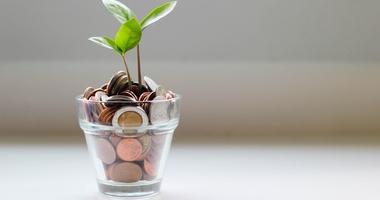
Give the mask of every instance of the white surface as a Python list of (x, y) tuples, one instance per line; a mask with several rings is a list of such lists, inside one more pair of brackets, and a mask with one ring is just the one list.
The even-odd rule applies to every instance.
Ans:
[[(229, 200), (233, 199), (286, 200), (318, 200), (340, 199), (349, 200), (353, 199), (370, 200), (380, 199), (380, 164), (380, 147), (328, 146), (292, 146), (280, 145), (276, 146), (260, 145), (245, 146), (185, 145), (178, 145), (173, 148), (168, 162), (167, 169), (162, 189), (162, 193), (158, 199), (169, 200), (185, 200), (212, 199)], [(11, 199), (66, 200), (92, 200), (107, 199), (97, 192), (91, 164), (85, 147), (77, 145), (44, 145), (40, 146), (26, 145), (1, 145), (0, 150), (1, 163), (0, 168), (0, 199), (7, 200)]]

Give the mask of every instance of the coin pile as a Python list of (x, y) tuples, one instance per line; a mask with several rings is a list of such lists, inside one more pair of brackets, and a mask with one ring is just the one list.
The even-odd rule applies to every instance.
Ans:
[[(155, 125), (167, 122), (177, 117), (178, 111), (177, 104), (173, 101), (176, 96), (173, 92), (164, 88), (148, 77), (144, 77), (145, 85), (140, 85), (134, 82), (129, 83), (127, 74), (121, 70), (113, 76), (109, 82), (97, 89), (90, 87), (86, 88), (83, 95), (83, 99), (85, 107), (84, 113), (88, 122), (111, 126), (120, 129), (127, 129), (140, 130), (150, 125)], [(106, 176), (108, 180), (127, 183), (131, 183), (143, 180), (152, 180), (157, 177), (160, 165), (161, 155), (165, 145), (167, 135), (163, 134), (155, 134), (149, 133), (129, 135), (125, 135), (114, 132), (110, 133), (108, 132), (101, 135), (93, 135), (91, 138), (95, 151), (96, 157), (103, 163)]]
[(178, 113), (178, 109), (174, 101), (169, 101), (177, 96), (171, 91), (166, 89), (148, 77), (144, 77), (146, 85), (140, 85), (136, 83), (128, 83), (128, 77), (124, 71), (120, 71), (113, 76), (109, 82), (98, 88), (89, 87), (85, 89), (83, 96), (85, 104), (85, 113), (87, 121), (107, 125), (111, 125), (120, 128), (144, 128), (150, 124), (153, 125), (167, 122), (171, 119), (175, 118)]
[(92, 136), (91, 139), (95, 148), (95, 153), (97, 157), (104, 165), (105, 174), (108, 180), (129, 183), (136, 182), (142, 180), (153, 180), (158, 174), (160, 164), (162, 156), (161, 157), (165, 144), (167, 135), (150, 135), (146, 134), (138, 137), (124, 137), (113, 134), (106, 136)]

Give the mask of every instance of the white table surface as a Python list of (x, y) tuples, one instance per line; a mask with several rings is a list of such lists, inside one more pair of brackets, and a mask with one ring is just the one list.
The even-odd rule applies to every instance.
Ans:
[[(380, 199), (380, 147), (375, 145), (369, 146), (356, 146), (346, 145), (340, 146), (302, 145), (200, 145), (180, 144), (173, 147), (167, 164), (166, 172), (160, 196), (154, 199), (173, 200), (217, 199), (222, 200), (240, 199), (275, 200), (327, 200), (332, 199), (357, 200), (376, 200)], [(1, 144), (0, 149), (0, 199), (5, 200), (11, 199), (66, 200), (95, 200), (108, 199), (97, 192), (92, 166), (84, 145), (76, 144), (49, 144), (42, 145), (24, 144)]]

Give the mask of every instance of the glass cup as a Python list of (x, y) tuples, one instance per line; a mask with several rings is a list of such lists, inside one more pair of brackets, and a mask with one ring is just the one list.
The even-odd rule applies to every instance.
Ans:
[(96, 170), (96, 176), (99, 190), (105, 194), (114, 196), (127, 197), (153, 195), (159, 192), (167, 157), (169, 152), (174, 131), (178, 124), (180, 115), (179, 108), (180, 96), (176, 94), (173, 98), (160, 100), (144, 101), (97, 101), (93, 99), (87, 100), (81, 96), (76, 98), (79, 106), (79, 124), (85, 135), (87, 146), (94, 165)]

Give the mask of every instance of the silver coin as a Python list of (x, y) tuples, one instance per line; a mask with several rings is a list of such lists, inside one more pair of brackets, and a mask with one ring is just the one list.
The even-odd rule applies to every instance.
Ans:
[[(153, 124), (158, 124), (163, 123), (169, 121), (169, 115), (168, 111), (170, 104), (170, 102), (168, 101), (164, 101), (167, 99), (163, 96), (156, 96), (150, 106), (149, 117), (150, 115), (150, 122)], [(154, 101), (158, 101), (159, 102), (154, 102)]]
[(100, 97), (100, 101), (105, 102), (109, 99), (109, 95), (108, 97), (105, 93), (105, 95), (103, 95)]
[(102, 98), (105, 98), (102, 96), (107, 96), (108, 97), (104, 91), (99, 91), (95, 93), (95, 100), (98, 101), (102, 101)]
[(156, 91), (157, 87), (158, 87), (158, 84), (150, 78), (146, 76), (144, 76), (144, 80), (147, 85), (152, 91)]

